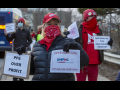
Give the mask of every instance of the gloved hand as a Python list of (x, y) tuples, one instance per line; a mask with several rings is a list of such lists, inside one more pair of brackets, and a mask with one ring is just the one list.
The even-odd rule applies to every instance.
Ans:
[(63, 34), (65, 34), (66, 36), (71, 33), (68, 31), (67, 32), (63, 32)]
[(108, 45), (112, 46), (113, 40), (112, 38), (108, 41)]
[(63, 51), (68, 52), (69, 52), (69, 49), (78, 49), (78, 47), (77, 43), (67, 42), (63, 45)]
[(16, 50), (20, 56), (22, 53), (25, 53), (25, 47), (23, 45), (20, 47), (16, 48)]

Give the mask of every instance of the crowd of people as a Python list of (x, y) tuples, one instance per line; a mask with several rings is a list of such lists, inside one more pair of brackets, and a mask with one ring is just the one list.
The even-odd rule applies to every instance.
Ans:
[[(88, 76), (88, 81), (97, 81), (98, 73), (98, 65), (100, 65), (104, 60), (103, 50), (95, 50), (94, 47), (94, 39), (91, 39), (91, 37), (93, 37), (97, 35), (102, 35), (102, 31), (97, 24), (97, 19), (96, 21), (97, 15), (97, 14), (94, 10), (90, 9), (88, 9), (83, 12), (83, 18), (84, 22), (78, 27), (79, 35), (79, 37), (75, 39), (67, 38), (67, 35), (71, 33), (65, 28), (63, 33), (61, 32), (60, 27), (61, 20), (60, 19), (56, 14), (52, 13), (50, 13), (44, 16), (43, 20), (43, 24), (38, 26), (37, 28), (38, 32), (36, 33), (34, 30), (30, 35), (30, 32), (28, 30), (24, 29), (25, 20), (22, 18), (19, 19), (17, 25), (18, 23), (18, 28), (16, 31), (16, 33), (12, 33), (9, 37), (6, 33), (6, 30), (4, 30), (4, 32), (8, 41), (13, 41), (11, 40), (15, 39), (14, 46), (14, 51), (17, 51), (19, 55), (26, 52), (26, 50), (25, 48), (29, 46), (32, 42), (32, 39), (36, 40), (36, 43), (35, 43), (31, 52), (31, 58), (30, 71), (30, 75), (33, 75), (32, 81), (75, 81), (75, 78), (74, 73), (50, 73), (50, 69), (51, 53), (54, 49), (55, 50), (63, 49), (64, 52), (69, 52), (69, 49), (78, 50), (80, 50), (80, 73), (76, 73), (77, 81), (86, 81), (86, 76)], [(108, 41), (108, 45), (112, 46), (113, 41), (112, 38)], [(13, 81), (24, 81), (23, 79), (13, 78)], [(120, 71), (119, 73), (115, 81), (120, 81)]]

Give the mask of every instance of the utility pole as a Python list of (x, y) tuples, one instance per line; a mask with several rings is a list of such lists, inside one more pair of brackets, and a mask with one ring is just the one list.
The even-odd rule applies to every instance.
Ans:
[(111, 12), (110, 14), (110, 39), (111, 37)]

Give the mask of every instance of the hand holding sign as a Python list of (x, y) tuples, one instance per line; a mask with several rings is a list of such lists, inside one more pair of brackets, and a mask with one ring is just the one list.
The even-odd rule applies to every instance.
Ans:
[(22, 53), (25, 53), (25, 47), (23, 45), (20, 47), (16, 48), (16, 52), (17, 51), (19, 55), (22, 55)]
[(63, 46), (63, 51), (68, 52), (69, 52), (69, 49), (77, 49), (78, 47), (77, 43), (70, 42), (66, 42)]
[(110, 37), (108, 36), (94, 36), (94, 49), (97, 50), (104, 50), (111, 49), (110, 45), (108, 45), (108, 41), (110, 41)]
[(112, 46), (113, 40), (112, 38), (108, 41), (108, 45)]
[(5, 28), (4, 33), (6, 35), (7, 35), (6, 30)]

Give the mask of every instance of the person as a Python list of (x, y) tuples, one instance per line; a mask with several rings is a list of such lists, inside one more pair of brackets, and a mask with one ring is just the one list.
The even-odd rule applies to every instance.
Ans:
[(37, 42), (38, 41), (40, 40), (44, 37), (41, 35), (42, 31), (41, 28), (42, 30), (42, 25), (39, 25), (37, 28), (38, 31), (36, 35), (34, 36)]
[(119, 72), (115, 81), (120, 81), (120, 70)]
[[(82, 69), (79, 71), (83, 73), (76, 73), (77, 81), (86, 81), (86, 77), (88, 74), (88, 81), (97, 81), (98, 73), (98, 65), (102, 63), (104, 59), (103, 50), (94, 50), (94, 36), (97, 35), (102, 35), (102, 31), (97, 24), (97, 20), (96, 19), (97, 15), (95, 11), (91, 9), (88, 9), (83, 12), (83, 17), (84, 21), (80, 27), (78, 28), (79, 32), (79, 36), (81, 36), (74, 40), (77, 42), (81, 44), (83, 48), (86, 52), (89, 57), (89, 65), (85, 67), (84, 67), (83, 71)], [(111, 47), (113, 42), (112, 37), (108, 43), (108, 45), (110, 45), (111, 45)]]
[(37, 41), (38, 41), (44, 38), (43, 37), (41, 34), (38, 34), (37, 37)]
[[(32, 43), (32, 39), (29, 31), (24, 28), (25, 24), (25, 20), (22, 18), (20, 18), (17, 23), (18, 27), (19, 28), (17, 28), (15, 33), (12, 33), (9, 37), (8, 34), (7, 35), (6, 30), (4, 30), (5, 36), (7, 40), (8, 41), (12, 41), (14, 38), (14, 51), (18, 51), (17, 52), (20, 56), (21, 54), (26, 52), (26, 47), (27, 47)], [(14, 78), (13, 76), (13, 81), (25, 81), (22, 79)]]
[(33, 38), (34, 38), (36, 34), (34, 30), (33, 29), (31, 36)]
[(37, 34), (41, 34), (42, 32), (41, 28), (42, 30), (42, 25), (39, 25), (37, 28), (38, 31)]
[(34, 36), (36, 41), (38, 41), (42, 39), (44, 37), (41, 35), (42, 31), (41, 28), (42, 30), (42, 25), (39, 25), (37, 28), (38, 31), (36, 35)]
[(48, 14), (44, 16), (43, 21), (42, 34), (44, 37), (43, 39), (35, 43), (31, 52), (31, 60), (30, 71), (30, 75), (33, 75), (32, 81), (75, 81), (75, 78), (73, 73), (50, 73), (50, 68), (51, 54), (53, 50), (57, 50), (62, 49), (64, 50), (62, 51), (69, 52), (69, 49), (73, 49), (80, 50), (81, 55), (80, 56), (80, 68), (83, 68), (88, 65), (89, 61), (88, 55), (86, 53), (81, 47), (81, 45), (73, 40), (74, 39), (65, 38), (61, 35), (60, 30), (60, 23), (61, 21), (57, 15), (53, 13), (48, 13)]

